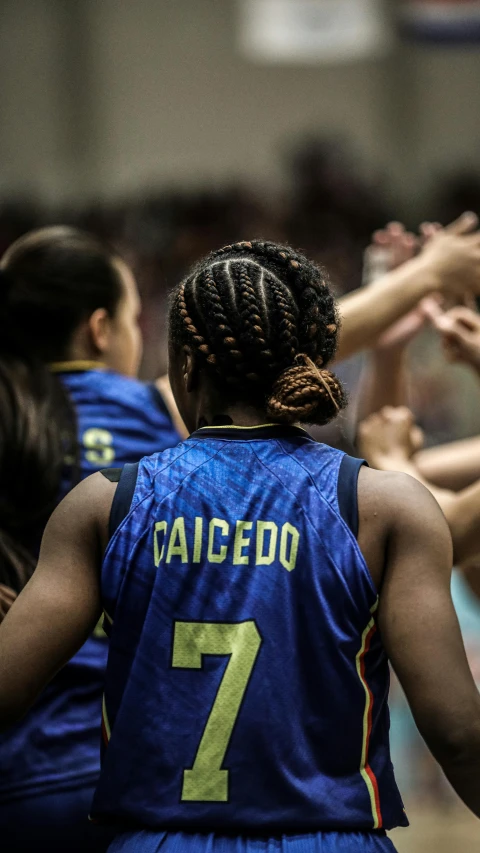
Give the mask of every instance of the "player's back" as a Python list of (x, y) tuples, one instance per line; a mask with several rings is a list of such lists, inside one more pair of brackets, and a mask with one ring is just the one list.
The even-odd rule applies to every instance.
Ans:
[(104, 706), (105, 753), (92, 816), (158, 829), (234, 831), (250, 835), (327, 830), (369, 831), (407, 823), (388, 754), (388, 662), (374, 625), (377, 594), (355, 538), (357, 461), (311, 440), (302, 429), (277, 426), (255, 428), (217, 427), (196, 431), (183, 445), (140, 462), (132, 499), (133, 471), (126, 471), (118, 487), (111, 518), (130, 510), (111, 540), (102, 566), (102, 595), (111, 637)]

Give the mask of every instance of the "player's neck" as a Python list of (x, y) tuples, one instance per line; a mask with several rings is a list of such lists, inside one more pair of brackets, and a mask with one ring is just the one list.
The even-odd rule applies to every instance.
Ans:
[(224, 404), (223, 406), (202, 407), (203, 410), (199, 410), (197, 414), (197, 428), (224, 424), (248, 427), (265, 424), (270, 421), (264, 409), (253, 406), (249, 406), (237, 404), (228, 405)]
[(236, 400), (214, 385), (203, 372), (198, 372), (195, 378), (195, 383), (191, 389), (186, 389), (190, 392), (187, 396), (188, 409), (185, 413), (185, 422), (189, 430), (193, 431), (201, 427), (221, 425), (232, 425), (242, 427), (251, 427), (271, 423), (271, 418), (267, 414), (265, 406), (260, 403)]
[(78, 362), (82, 361), (97, 362), (102, 362), (107, 363), (107, 360), (92, 343), (88, 334), (84, 326), (80, 326), (74, 333), (68, 347), (67, 351), (62, 359), (56, 359), (68, 362)]

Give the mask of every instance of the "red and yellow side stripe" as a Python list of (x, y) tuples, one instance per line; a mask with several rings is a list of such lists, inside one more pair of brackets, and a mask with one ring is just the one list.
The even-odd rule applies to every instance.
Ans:
[(102, 734), (105, 745), (108, 745), (111, 735), (111, 730), (106, 709), (105, 695), (103, 695), (102, 702), (102, 724), (101, 726), (102, 730)]
[[(106, 708), (105, 695), (103, 695), (102, 700), (102, 725), (101, 723), (102, 734), (105, 745), (108, 745), (111, 735), (111, 729)], [(113, 625), (113, 619), (109, 615), (105, 609), (103, 611), (106, 624), (110, 627)]]
[(373, 829), (382, 828), (382, 820), (378, 784), (376, 777), (368, 762), (369, 745), (372, 725), (373, 696), (365, 677), (365, 657), (370, 647), (371, 640), (376, 630), (375, 620), (373, 615), (378, 607), (378, 598), (371, 610), (372, 616), (362, 635), (361, 647), (356, 657), (356, 667), (358, 676), (362, 684), (365, 694), (365, 703), (363, 719), (363, 729), (362, 748), (360, 772), (368, 790), (371, 804), (373, 820)]

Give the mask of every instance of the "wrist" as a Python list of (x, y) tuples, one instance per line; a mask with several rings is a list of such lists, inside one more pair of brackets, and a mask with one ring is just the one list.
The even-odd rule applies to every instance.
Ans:
[(421, 252), (417, 257), (410, 261), (408, 265), (411, 273), (416, 273), (416, 282), (419, 292), (419, 301), (423, 298), (443, 289), (446, 283), (436, 262), (430, 258), (427, 252)]

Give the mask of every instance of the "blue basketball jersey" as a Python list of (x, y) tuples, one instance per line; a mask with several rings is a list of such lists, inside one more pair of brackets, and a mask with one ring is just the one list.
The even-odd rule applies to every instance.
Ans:
[[(62, 790), (96, 783), (100, 768), (100, 742), (101, 704), (109, 642), (100, 627), (47, 687), (33, 708), (25, 718), (0, 736), (0, 801), (31, 796), (39, 792)], [(99, 369), (81, 369), (73, 362), (60, 376), (71, 397), (76, 412), (80, 450), (80, 475), (82, 479), (107, 465), (122, 467), (127, 462), (136, 462), (145, 454), (178, 444), (180, 438), (158, 392), (153, 387), (110, 371)], [(62, 486), (62, 496), (67, 492), (70, 483), (67, 476)]]
[[(147, 384), (100, 367), (87, 370), (77, 370), (75, 361), (70, 367), (67, 362), (64, 369), (59, 375), (74, 405), (77, 416), (81, 474), (83, 478), (105, 467), (119, 467), (178, 444), (180, 438), (160, 393), (154, 384)], [(65, 494), (71, 486), (71, 478), (67, 475), (63, 490)]]
[[(276, 425), (258, 428), (214, 427), (200, 429), (178, 447), (140, 461), (130, 510), (110, 541), (102, 566), (102, 595), (110, 643), (103, 711), (104, 751), (91, 818), (162, 830), (234, 832), (249, 835), (324, 830), (374, 830), (408, 824), (395, 780), (389, 752), (388, 661), (376, 628), (377, 594), (354, 534), (358, 464), (347, 488), (340, 485), (350, 457), (315, 442), (301, 429)], [(114, 503), (123, 499), (121, 480)]]

